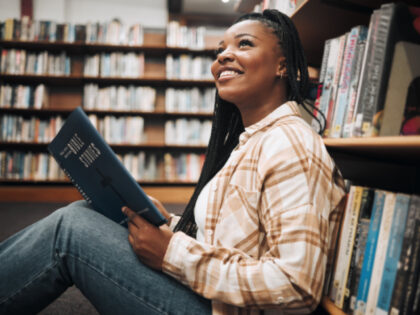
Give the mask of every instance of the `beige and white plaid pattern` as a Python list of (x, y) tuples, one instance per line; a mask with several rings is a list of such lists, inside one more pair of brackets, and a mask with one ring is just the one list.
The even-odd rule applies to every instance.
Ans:
[(302, 120), (296, 102), (287, 102), (257, 123), (249, 127), (240, 137), (240, 142), (227, 163), (215, 177), (211, 184), (205, 224), (205, 243), (201, 243), (181, 232), (174, 233), (164, 259), (163, 270), (201, 295), (212, 300), (213, 314), (254, 314), (309, 313), (317, 306), (321, 298), (324, 279), (334, 250), (339, 222), (343, 210), (344, 184), (320, 137)]

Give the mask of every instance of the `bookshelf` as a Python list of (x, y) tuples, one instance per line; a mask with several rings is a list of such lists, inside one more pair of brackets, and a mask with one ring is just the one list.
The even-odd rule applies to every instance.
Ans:
[[(420, 136), (388, 136), (386, 137), (347, 138), (325, 138), (324, 142), (329, 152), (335, 161), (345, 178), (350, 180), (356, 185), (360, 185), (409, 194), (420, 194)], [(352, 0), (345, 1), (325, 0), (306, 0), (301, 2), (295, 12), (291, 17), (298, 31), (310, 66), (317, 67), (321, 65), (324, 43), (328, 39), (339, 36), (347, 32), (354, 26), (362, 24), (368, 26), (372, 12), (383, 4), (391, 1), (376, 0), (372, 1)], [(346, 313), (335, 305), (328, 297), (322, 297), (322, 306), (329, 314), (338, 315), (345, 315)], [(252, 10), (256, 4), (262, 3), (262, 1), (242, 0), (237, 5), (237, 11), (248, 12)], [(418, 6), (418, 1), (402, 1), (410, 5)]]
[[(212, 114), (208, 111), (167, 111), (165, 107), (165, 92), (167, 88), (184, 89), (197, 88), (201, 91), (215, 87), (212, 79), (191, 79), (167, 78), (165, 60), (167, 55), (179, 56), (184, 54), (194, 57), (213, 57), (214, 38), (206, 36), (205, 49), (190, 49), (182, 47), (167, 47), (165, 32), (145, 32), (143, 45), (119, 45), (98, 43), (0, 40), (0, 49), (21, 49), (37, 53), (45, 51), (52, 53), (59, 53), (63, 51), (70, 57), (72, 62), (70, 75), (42, 75), (1, 73), (0, 84), (36, 86), (43, 83), (48, 89), (48, 101), (40, 109), (30, 108), (0, 107), (0, 114), (24, 117), (36, 117), (40, 119), (48, 119), (57, 115), (65, 118), (75, 107), (83, 105), (83, 87), (87, 84), (95, 84), (100, 87), (121, 86), (147, 86), (156, 90), (155, 106), (154, 111), (114, 109), (85, 109), (87, 114), (95, 115), (100, 118), (110, 115), (118, 117), (143, 117), (146, 140), (139, 144), (111, 144), (116, 153), (136, 152), (141, 150), (147, 153), (163, 154), (168, 152), (175, 154), (190, 154), (203, 155), (206, 149), (206, 145), (194, 144), (168, 144), (165, 140), (164, 124), (169, 120), (188, 119), (203, 121), (211, 120)], [(82, 198), (76, 189), (66, 180), (42, 180), (32, 179), (22, 180), (1, 178), (0, 183), (0, 201), (11, 201), (68, 202)], [(83, 74), (84, 56), (112, 52), (127, 53), (133, 52), (145, 54), (144, 75), (137, 77), (113, 77), (87, 76)], [(195, 182), (188, 180), (158, 178), (154, 180), (146, 180), (140, 181), (145, 192), (159, 199), (165, 203), (185, 203), (192, 194)], [(47, 142), (0, 141), (0, 151), (47, 152)], [(163, 166), (161, 160), (159, 166), (161, 175)]]

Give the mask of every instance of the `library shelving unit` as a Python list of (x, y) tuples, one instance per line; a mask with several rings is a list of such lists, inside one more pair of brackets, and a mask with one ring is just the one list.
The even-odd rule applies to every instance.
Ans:
[[(323, 139), (326, 146), (345, 178), (351, 180), (354, 184), (367, 186), (382, 189), (413, 194), (420, 194), (420, 136), (394, 136), (386, 137)], [(368, 26), (372, 10), (389, 1), (376, 0), (372, 1), (352, 0), (345, 1), (315, 0), (305, 0), (300, 3), (295, 12), (291, 17), (298, 31), (310, 66), (320, 67), (325, 40), (344, 34), (352, 27), (361, 24)], [(322, 304), (325, 310), (334, 315), (346, 315), (343, 311), (334, 304), (328, 297), (323, 297)], [(241, 0), (236, 7), (242, 12), (251, 10), (262, 0)], [(416, 1), (402, 1), (408, 4), (414, 5)]]
[[(204, 154), (206, 147), (202, 145), (166, 145), (164, 127), (166, 120), (174, 120), (178, 118), (193, 118), (201, 120), (211, 120), (212, 114), (204, 112), (199, 113), (183, 112), (166, 112), (165, 107), (165, 89), (169, 87), (178, 88), (191, 88), (196, 87), (200, 89), (215, 87), (213, 80), (196, 80), (166, 79), (165, 57), (169, 54), (176, 56), (186, 54), (194, 56), (213, 56), (214, 49), (212, 39), (206, 39), (206, 48), (199, 50), (166, 46), (166, 34), (158, 32), (144, 32), (144, 45), (138, 46), (103, 44), (90, 44), (79, 42), (72, 43), (62, 42), (0, 40), (0, 49), (24, 49), (28, 51), (39, 52), (46, 51), (54, 53), (64, 52), (72, 58), (71, 72), (70, 76), (26, 75), (0, 74), (0, 84), (25, 85), (31, 85), (44, 84), (48, 89), (48, 105), (40, 109), (0, 108), (0, 114), (8, 114), (28, 117), (32, 116), (46, 118), (58, 115), (65, 117), (75, 108), (83, 105), (83, 88), (85, 84), (94, 83), (101, 87), (112, 86), (149, 86), (156, 89), (155, 111), (151, 112), (133, 111), (85, 110), (87, 114), (94, 114), (101, 118), (106, 115), (125, 116), (140, 116), (144, 118), (144, 129), (147, 139), (142, 145), (110, 145), (117, 152), (140, 151), (150, 152), (191, 153)], [(68, 202), (82, 198), (78, 191), (66, 180), (49, 181), (43, 180), (16, 180), (0, 179), (0, 201)], [(83, 64), (85, 55), (89, 55), (112, 52), (127, 52), (144, 53), (145, 58), (144, 75), (138, 78), (112, 77), (88, 77), (83, 75)], [(168, 181), (159, 179), (155, 181), (139, 181), (146, 193), (155, 197), (166, 203), (185, 203), (192, 194), (195, 183), (190, 181)], [(22, 151), (47, 152), (47, 143), (0, 142), (0, 151), (18, 150)]]

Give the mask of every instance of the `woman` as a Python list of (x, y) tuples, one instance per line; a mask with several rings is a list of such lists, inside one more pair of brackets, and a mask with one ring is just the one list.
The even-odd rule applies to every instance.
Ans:
[(155, 228), (128, 208), (122, 210), (130, 218), (128, 231), (93, 211), (86, 211), (87, 204), (82, 201), (71, 204), (10, 238), (0, 245), (0, 313), (36, 312), (43, 308), (68, 287), (75, 284), (101, 313), (118, 314), (205, 314), (274, 313), (283, 312), (310, 313), (318, 305), (333, 248), (344, 195), (343, 183), (320, 138), (300, 117), (297, 103), (302, 104), (308, 77), (306, 63), (296, 30), (288, 17), (274, 10), (267, 10), (262, 14), (246, 14), (227, 30), (219, 46), (212, 69), (218, 93), (211, 137), (203, 170), (194, 194), (181, 218), (170, 216), (158, 201), (153, 201), (170, 221), (170, 227)]

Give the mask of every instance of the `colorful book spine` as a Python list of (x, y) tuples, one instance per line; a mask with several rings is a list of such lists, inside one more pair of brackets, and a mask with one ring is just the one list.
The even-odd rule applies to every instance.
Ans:
[(345, 115), (347, 111), (349, 100), (349, 94), (351, 81), (354, 74), (355, 62), (356, 49), (358, 41), (366, 39), (367, 29), (362, 26), (357, 26), (352, 28), (348, 35), (343, 58), (343, 65), (340, 77), (336, 100), (334, 115), (331, 126), (331, 133), (330, 137), (337, 138), (341, 137), (342, 133)]
[(331, 132), (331, 127), (335, 109), (336, 105), (337, 92), (344, 62), (343, 63), (343, 58), (345, 50), (348, 33), (345, 33), (339, 37), (339, 44), (336, 61), (334, 65), (334, 73), (332, 81), (330, 97), (328, 101), (329, 102), (328, 106), (328, 110), (326, 112), (326, 128), (324, 132), (324, 136), (329, 137)]
[(375, 254), (374, 263), (371, 275), (369, 291), (366, 306), (365, 314), (370, 315), (375, 313), (378, 299), (380, 286), (384, 268), (387, 247), (389, 242), (392, 223), (394, 215), (395, 210), (396, 198), (396, 193), (390, 192), (386, 192), (383, 214), (380, 226), (380, 229), (378, 238), (380, 241), (380, 246), (377, 247)]
[(376, 32), (378, 25), (380, 14), (379, 10), (375, 10), (371, 16), (369, 26), (366, 42), (366, 46), (364, 52), (362, 60), (360, 77), (359, 81), (353, 119), (351, 133), (350, 131), (350, 136), (355, 137), (362, 135), (362, 127), (363, 109), (366, 96), (367, 92), (367, 83), (370, 78), (370, 71), (371, 61), (373, 54), (373, 44), (376, 37)]
[(406, 225), (406, 220), (409, 208), (410, 196), (405, 194), (397, 194), (396, 200), (396, 204), (393, 216), (389, 242), (386, 255), (384, 268), (378, 299), (376, 314), (380, 315), (384, 315), (388, 314), (390, 306), (397, 270), (399, 258), (401, 254), (404, 232)]
[(395, 282), (391, 301), (390, 310), (391, 314), (399, 314), (401, 307), (401, 303), (406, 292), (405, 290), (408, 277), (409, 265), (413, 251), (413, 246), (414, 238), (416, 237), (415, 232), (415, 225), (417, 220), (420, 220), (420, 211), (417, 210), (420, 209), (420, 196), (412, 195), (410, 201), (409, 211), (407, 216), (406, 225), (404, 233), (404, 238), (401, 253), (399, 260)]
[(363, 315), (365, 312), (366, 304), (369, 291), (370, 283), (370, 278), (373, 266), (376, 251), (377, 247), (378, 239), (380, 228), (380, 224), (382, 220), (383, 207), (384, 205), (386, 192), (378, 189), (375, 193), (372, 212), (372, 216), (369, 228), (364, 256), (363, 264), (357, 293), (356, 306), (355, 310), (355, 314), (359, 315)]
[(338, 307), (342, 308), (346, 289), (347, 277), (348, 277), (350, 264), (354, 243), (358, 221), (363, 190), (364, 188), (360, 186), (352, 186), (349, 195), (345, 211), (339, 245), (339, 253), (337, 260), (336, 268), (334, 274), (333, 287), (332, 291), (334, 302)]

